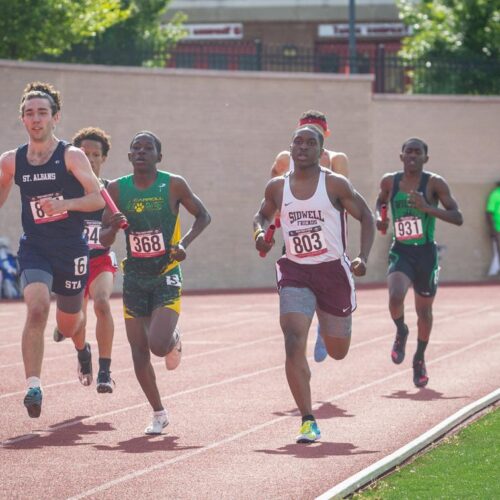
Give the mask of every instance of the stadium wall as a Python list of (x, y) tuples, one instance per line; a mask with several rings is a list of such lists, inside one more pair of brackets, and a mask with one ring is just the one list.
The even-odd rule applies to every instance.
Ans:
[[(11, 150), (27, 140), (19, 115), (19, 101), (24, 85), (33, 80), (50, 81), (61, 91), (63, 99), (62, 118), (55, 135), (68, 141), (79, 128), (93, 125), (104, 129), (112, 136), (112, 149), (103, 170), (104, 177), (112, 179), (132, 171), (127, 156), (130, 141), (138, 130), (150, 130), (158, 135), (163, 144), (163, 159), (160, 168), (182, 175), (204, 202), (212, 215), (212, 224), (188, 250), (188, 258), (183, 266), (186, 290), (263, 288), (274, 286), (274, 262), (279, 254), (279, 243), (267, 259), (261, 259), (254, 249), (252, 238), (252, 218), (259, 205), (274, 157), (279, 151), (287, 148), (299, 115), (306, 109), (319, 109), (326, 113), (333, 134), (326, 144), (328, 148), (346, 152), (350, 161), (350, 176), (355, 186), (373, 207), (381, 175), (400, 168), (399, 154), (402, 142), (412, 135), (428, 141), (430, 160), (427, 168), (446, 178), (464, 214), (465, 224), (461, 227), (437, 222), (437, 239), (442, 248), (442, 282), (485, 280), (491, 252), (484, 214), (486, 196), (500, 177), (498, 158), (494, 144), (498, 139), (500, 97), (373, 95), (371, 76), (320, 75), (315, 74), (146, 69), (0, 61), (1, 109), (3, 129), (0, 139), (0, 151)], [(21, 232), (19, 190), (15, 186), (0, 213), (0, 235), (10, 237), (15, 249)], [(378, 283), (384, 281), (390, 236), (377, 236), (369, 263), (369, 273), (359, 283)], [(359, 239), (359, 224), (351, 219), (349, 225), (349, 252), (354, 257)], [(114, 248), (120, 258), (124, 255), (124, 238), (120, 235)], [(184, 229), (191, 223), (190, 216), (182, 215)], [(115, 290), (120, 290), (121, 281), (118, 277)]]

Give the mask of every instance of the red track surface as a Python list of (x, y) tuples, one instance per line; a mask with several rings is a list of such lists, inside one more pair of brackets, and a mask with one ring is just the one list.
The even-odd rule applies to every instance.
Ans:
[[(393, 365), (389, 358), (394, 328), (387, 311), (386, 289), (358, 291), (358, 309), (354, 315), (352, 349), (345, 360), (311, 363), (313, 400), (323, 439), (311, 446), (295, 444), (294, 438), (300, 424), (284, 376), (284, 348), (278, 322), (277, 294), (185, 296), (180, 324), (184, 335), (184, 358), (178, 370), (167, 373), (160, 358), (155, 359), (157, 379), (172, 421), (162, 436), (149, 437), (142, 434), (151, 413), (134, 375), (121, 312), (121, 299), (113, 299), (116, 329), (112, 370), (117, 386), (113, 395), (95, 393), (95, 385), (86, 389), (76, 379), (76, 357), (71, 341), (55, 345), (50, 336), (54, 321), (54, 305), (47, 330), (43, 374), (44, 398), (41, 418), (29, 419), (22, 402), (25, 391), (20, 339), (25, 310), (23, 303), (0, 302), (0, 382), (1, 498), (147, 498), (214, 499), (279, 498), (310, 499), (395, 450), (466, 405), (500, 386), (500, 286), (471, 287), (441, 287), (435, 305), (435, 324), (427, 355), (430, 383), (427, 389), (417, 390), (412, 383), (411, 359), (416, 343), (416, 319), (410, 299), (407, 303), (406, 319), (410, 327), (407, 356), (402, 366)], [(92, 318), (88, 336), (97, 357)], [(311, 328), (310, 343), (311, 356), (315, 332)]]

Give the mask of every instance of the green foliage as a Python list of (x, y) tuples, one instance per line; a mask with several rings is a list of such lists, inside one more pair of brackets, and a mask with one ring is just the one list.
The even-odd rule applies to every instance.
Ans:
[(437, 85), (440, 89), (439, 93), (500, 94), (500, 86), (500, 0), (441, 0), (413, 2), (409, 0), (397, 0), (403, 22), (412, 29), (412, 35), (404, 40), (401, 54), (409, 64), (416, 64), (412, 74), (413, 92), (424, 92), (430, 87), (434, 93)]
[(182, 26), (186, 16), (176, 14), (166, 26), (161, 24), (170, 0), (121, 0), (122, 8), (126, 9), (131, 13), (127, 18), (111, 27), (94, 38), (85, 40), (63, 56), (65, 60), (71, 62), (80, 62), (112, 65), (153, 66), (164, 67), (168, 56), (168, 51), (181, 39), (185, 36), (185, 31)]
[(45, 55), (57, 56), (75, 44), (98, 36), (111, 26), (128, 18), (130, 11), (121, 7), (121, 0), (80, 0), (76, 2), (72, 0), (0, 0), (0, 58), (24, 60), (35, 59)]

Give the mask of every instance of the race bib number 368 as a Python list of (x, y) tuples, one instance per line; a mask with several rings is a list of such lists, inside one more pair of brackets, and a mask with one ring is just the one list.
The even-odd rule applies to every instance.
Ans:
[(135, 232), (129, 234), (129, 239), (131, 254), (133, 257), (142, 258), (149, 258), (161, 256), (166, 253), (166, 250), (162, 232), (159, 230), (149, 230), (151, 231)]

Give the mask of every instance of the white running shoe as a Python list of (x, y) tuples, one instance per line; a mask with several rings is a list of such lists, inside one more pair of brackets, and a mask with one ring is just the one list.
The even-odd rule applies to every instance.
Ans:
[(176, 328), (174, 331), (174, 335), (176, 338), (175, 344), (172, 350), (166, 354), (165, 358), (165, 362), (167, 370), (175, 370), (181, 362), (182, 352), (182, 345), (180, 331)]
[(160, 415), (154, 415), (151, 423), (144, 431), (146, 435), (158, 435), (162, 434), (163, 429), (168, 425), (169, 421), (167, 411)]

